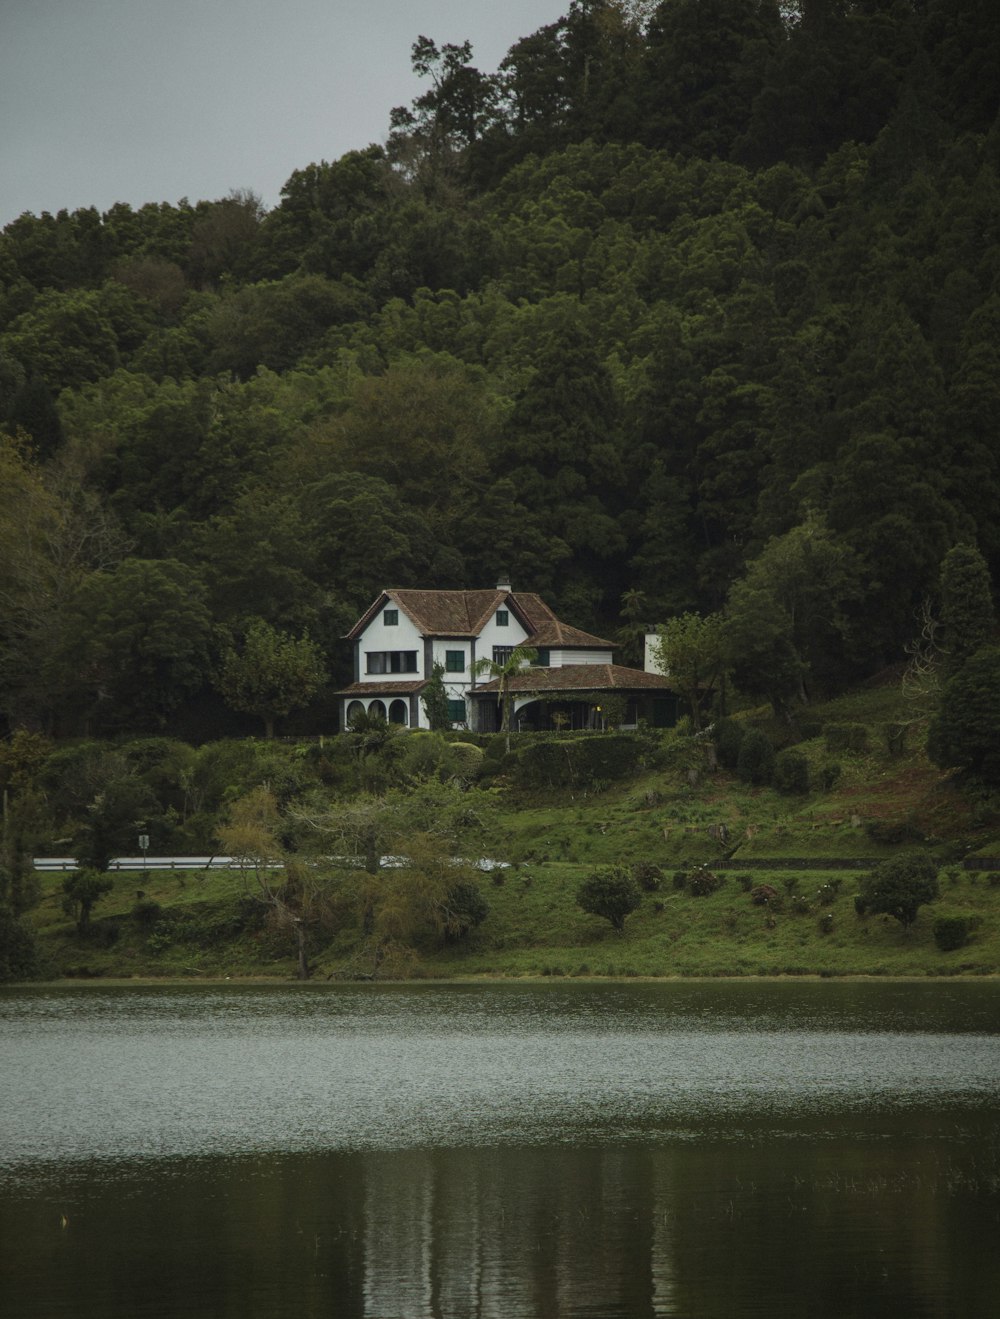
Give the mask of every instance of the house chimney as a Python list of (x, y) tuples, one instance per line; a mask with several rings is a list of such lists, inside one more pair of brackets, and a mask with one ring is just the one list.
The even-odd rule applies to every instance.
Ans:
[(510, 580), (510, 574), (502, 571), (498, 576), (496, 589), (499, 591), (508, 592), (512, 592), (512, 586)]

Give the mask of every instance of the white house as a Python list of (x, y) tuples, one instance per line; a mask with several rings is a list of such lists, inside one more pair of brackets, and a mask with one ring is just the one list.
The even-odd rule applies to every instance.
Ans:
[(502, 664), (519, 644), (534, 649), (537, 658), (510, 681), (516, 727), (548, 728), (558, 722), (571, 727), (602, 727), (604, 722), (601, 693), (624, 698), (626, 724), (641, 717), (658, 726), (667, 726), (676, 719), (676, 700), (665, 677), (613, 664), (613, 643), (562, 623), (538, 594), (514, 592), (508, 582), (500, 582), (495, 589), (463, 591), (384, 590), (346, 637), (354, 643), (354, 682), (340, 692), (342, 728), (357, 711), (375, 711), (396, 724), (413, 728), (429, 727), (420, 697), (436, 663), (441, 664), (452, 723), (486, 732), (499, 728), (498, 683), (475, 676), (474, 667), (483, 656)]

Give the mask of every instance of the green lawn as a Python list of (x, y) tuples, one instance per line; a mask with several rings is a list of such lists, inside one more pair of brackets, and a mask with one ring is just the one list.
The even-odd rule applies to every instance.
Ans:
[[(1000, 872), (977, 874), (960, 866), (965, 857), (1000, 855), (1000, 823), (994, 810), (972, 803), (922, 756), (919, 729), (912, 733), (904, 755), (891, 756), (881, 731), (904, 714), (897, 688), (868, 690), (809, 711), (813, 723), (865, 723), (868, 747), (835, 756), (838, 772), (829, 787), (797, 798), (746, 785), (730, 773), (703, 769), (693, 780), (668, 762), (599, 792), (507, 790), (495, 834), (482, 840), (481, 853), (511, 860), (512, 868), (480, 881), (491, 910), (484, 924), (456, 947), (422, 947), (409, 971), (428, 976), (529, 975), (940, 975), (1000, 973)], [(44, 876), (44, 900), (32, 915), (53, 974), (199, 976), (294, 975), (293, 941), (248, 897), (237, 872), (153, 872), (115, 876), (114, 891), (97, 907), (93, 938), (81, 942), (61, 907), (61, 876)], [(858, 917), (853, 900), (865, 862), (891, 856), (902, 846), (929, 850), (940, 866), (941, 895), (907, 932), (888, 917)], [(597, 868), (654, 861), (665, 875), (658, 891), (646, 893), (622, 935), (575, 905), (576, 887)], [(345, 899), (339, 918), (311, 950), (317, 975), (335, 976), (357, 972), (357, 904)], [(943, 954), (933, 940), (934, 919), (944, 912), (976, 916), (980, 923), (966, 947)], [(720, 891), (700, 898), (674, 886), (674, 872), (730, 859)], [(834, 761), (821, 734), (798, 743), (817, 782)], [(771, 883), (779, 898), (772, 908), (755, 907), (746, 890), (750, 883)], [(849, 867), (825, 872), (822, 864), (836, 859)], [(136, 904), (159, 903), (160, 913)]]

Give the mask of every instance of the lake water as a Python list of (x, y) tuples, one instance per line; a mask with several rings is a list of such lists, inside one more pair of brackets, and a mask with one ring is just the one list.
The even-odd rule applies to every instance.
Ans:
[(0, 991), (0, 1315), (14, 1319), (210, 1319), (584, 1319), (901, 1316), (994, 1319), (1000, 1306), (1000, 983), (719, 982), (598, 985), (585, 982), (487, 986), (77, 987)]

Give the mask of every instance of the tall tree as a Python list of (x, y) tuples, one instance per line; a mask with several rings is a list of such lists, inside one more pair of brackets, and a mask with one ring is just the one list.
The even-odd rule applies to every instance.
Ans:
[(810, 679), (829, 686), (844, 680), (842, 641), (846, 632), (845, 604), (857, 593), (857, 563), (850, 550), (815, 516), (780, 537), (773, 538), (730, 590), (725, 615), (726, 644), (737, 685), (746, 693), (767, 697), (777, 714), (790, 719), (792, 704), (808, 700)]
[(257, 716), (263, 721), (267, 739), (274, 736), (275, 720), (309, 703), (325, 680), (326, 672), (319, 649), (307, 636), (297, 638), (272, 628), (260, 618), (249, 621), (240, 649), (230, 646), (225, 650), (216, 682), (227, 703), (234, 709)]
[(979, 650), (951, 675), (942, 688), (938, 710), (929, 725), (927, 748), (930, 759), (943, 768), (958, 768), (979, 778), (993, 788), (1000, 784), (1000, 647), (988, 646)]
[(945, 556), (941, 565), (941, 605), (942, 643), (946, 674), (955, 673), (975, 653), (993, 640), (996, 622), (993, 604), (990, 574), (984, 559), (976, 547), (965, 543), (952, 548)]
[(721, 615), (703, 617), (692, 613), (684, 613), (659, 626), (655, 649), (660, 668), (684, 698), (691, 713), (692, 729), (697, 732), (701, 727), (702, 713), (709, 705), (717, 682), (721, 679), (726, 663), (724, 624)]

